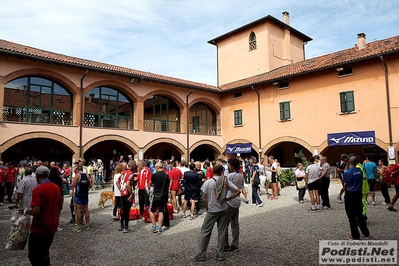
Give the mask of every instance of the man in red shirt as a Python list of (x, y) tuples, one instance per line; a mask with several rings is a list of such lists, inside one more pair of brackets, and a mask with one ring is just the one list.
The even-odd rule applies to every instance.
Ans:
[(151, 181), (152, 174), (150, 170), (147, 166), (147, 162), (143, 160), (141, 160), (140, 162), (139, 160), (138, 168), (139, 168), (137, 177), (138, 183), (138, 192), (140, 211), (142, 217), (144, 217), (144, 210), (145, 206), (149, 206), (149, 188)]
[(5, 182), (7, 194), (7, 197), (8, 203), (12, 203), (12, 198), (14, 190), (14, 186), (16, 185), (17, 181), (17, 176), (18, 172), (17, 168), (14, 167), (13, 163), (9, 163), (7, 168), (5, 172), (6, 172), (6, 178)]
[(59, 221), (59, 215), (62, 208), (62, 199), (61, 192), (58, 186), (48, 180), (49, 170), (46, 166), (41, 166), (36, 169), (36, 178), (38, 185), (32, 192), (32, 197), (31, 208), (26, 210), (26, 214), (33, 215), (33, 221), (30, 230), (31, 230), (28, 247), (29, 248), (28, 257), (32, 265), (46, 266), (50, 264), (49, 250), (53, 240), (54, 236), (58, 229)]
[(183, 176), (181, 171), (177, 168), (176, 167), (176, 161), (174, 160), (170, 162), (170, 165), (172, 169), (169, 173), (169, 177), (171, 181), (169, 185), (169, 191), (171, 194), (171, 202), (173, 207), (173, 211), (174, 213), (178, 213), (176, 195), (179, 188), (180, 182), (180, 180)]
[(210, 167), (210, 163), (209, 161), (205, 161), (203, 165), (204, 169), (206, 169), (206, 180), (213, 178), (214, 174), (213, 169), (214, 168)]
[(121, 217), (120, 221), (121, 225), (118, 230), (124, 233), (129, 233), (129, 215), (134, 195), (132, 189), (133, 178), (133, 174), (132, 169), (134, 165), (133, 160), (128, 161), (127, 169), (122, 172), (117, 181), (116, 184), (120, 192), (121, 198)]
[(399, 196), (399, 176), (396, 176), (395, 179), (394, 183), (395, 191), (396, 192), (391, 201), (389, 205), (388, 203), (388, 210), (391, 211), (396, 211), (394, 212), (398, 211), (393, 207), (397, 200), (398, 200)]
[(4, 195), (4, 191), (5, 179), (6, 178), (5, 174), (5, 170), (3, 168), (3, 161), (0, 161), (0, 206), (3, 206)]

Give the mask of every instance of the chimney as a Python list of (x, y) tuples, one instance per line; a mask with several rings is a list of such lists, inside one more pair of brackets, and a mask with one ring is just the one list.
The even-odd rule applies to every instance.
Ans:
[(359, 33), (358, 35), (357, 33), (358, 39), (358, 44), (357, 46), (359, 50), (365, 49), (366, 47), (366, 37), (364, 33)]
[(290, 25), (289, 14), (287, 11), (283, 11), (285, 12), (282, 12), (282, 20), (285, 24)]

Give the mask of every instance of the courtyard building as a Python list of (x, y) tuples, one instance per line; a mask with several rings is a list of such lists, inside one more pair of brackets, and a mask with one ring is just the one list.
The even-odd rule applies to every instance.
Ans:
[(217, 86), (200, 83), (50, 52), (0, 39), (0, 160), (18, 162), (27, 155), (46, 160), (69, 161), (80, 158), (101, 158), (106, 165), (112, 158), (130, 154), (137, 159), (171, 158), (202, 161), (206, 159), (228, 158), (236, 155), (262, 157), (272, 155), (285, 167), (296, 166), (300, 151), (307, 157), (313, 154), (322, 154), (334, 162), (339, 160), (341, 153), (352, 153), (386, 159), (388, 150), (393, 149), (396, 156), (399, 149), (399, 64), (399, 36), (367, 42), (364, 32), (353, 37), (354, 47), (313, 58), (306, 58), (304, 46), (313, 39), (290, 26), (288, 12), (283, 12), (282, 21), (269, 15), (208, 41), (217, 48)]

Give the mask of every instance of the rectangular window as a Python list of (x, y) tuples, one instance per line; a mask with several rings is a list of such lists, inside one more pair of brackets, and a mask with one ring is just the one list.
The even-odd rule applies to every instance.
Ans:
[(243, 125), (242, 121), (243, 123), (242, 119), (243, 121), (242, 116), (242, 110), (235, 110), (234, 113), (234, 126), (241, 126)]
[(280, 105), (280, 120), (283, 121), (291, 119), (290, 114), (290, 102), (288, 101), (286, 102), (281, 102)]
[(351, 91), (340, 92), (340, 99), (341, 113), (355, 112), (354, 99), (354, 93), (355, 92)]
[(234, 93), (234, 99), (239, 98), (243, 97), (242, 96), (242, 93), (240, 92), (236, 92), (238, 93)]
[(279, 85), (279, 89), (285, 89), (290, 87), (289, 82), (280, 82)]
[(338, 71), (338, 75), (339, 77), (344, 76), (353, 75), (353, 72), (351, 67), (346, 67), (348, 68), (340, 68), (343, 69)]

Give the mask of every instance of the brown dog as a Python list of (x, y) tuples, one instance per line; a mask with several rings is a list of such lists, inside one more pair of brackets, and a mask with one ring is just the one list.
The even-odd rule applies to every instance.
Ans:
[(114, 196), (114, 192), (110, 191), (103, 191), (100, 196), (99, 198), (98, 205), (98, 206), (102, 206), (100, 207), (104, 208), (104, 204), (107, 200), (111, 200), (112, 201)]

